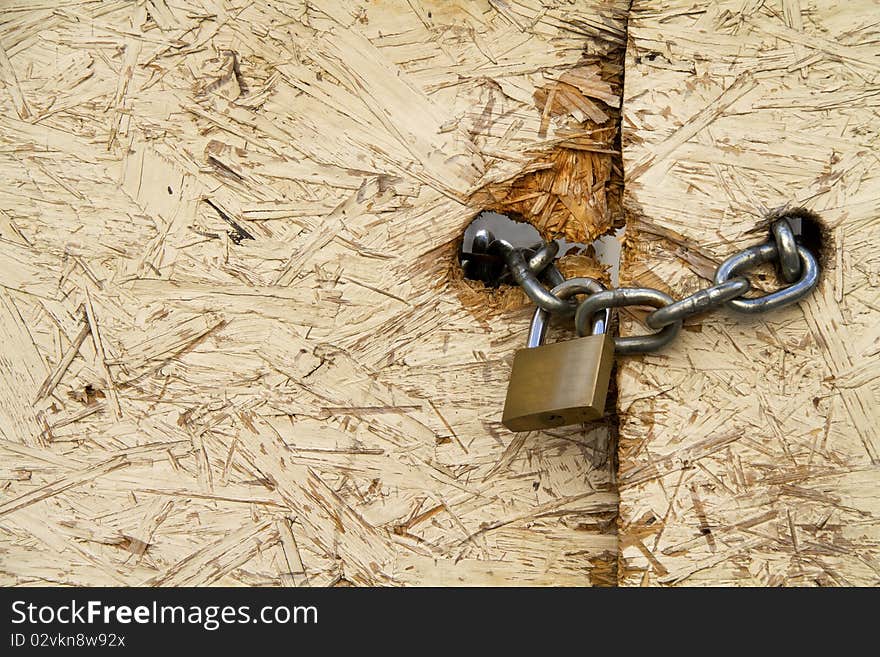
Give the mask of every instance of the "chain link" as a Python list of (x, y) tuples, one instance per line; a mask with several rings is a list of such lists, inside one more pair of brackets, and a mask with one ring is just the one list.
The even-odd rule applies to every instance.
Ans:
[[(661, 309), (674, 303), (674, 299), (665, 293), (652, 288), (618, 288), (597, 293), (586, 298), (577, 309), (575, 317), (575, 326), (579, 337), (589, 334), (587, 323), (596, 312), (607, 308), (646, 305)], [(616, 352), (622, 354), (643, 353), (657, 350), (670, 342), (678, 333), (682, 325), (682, 320), (678, 319), (668, 324), (654, 334), (626, 337), (615, 336), (614, 340)]]
[(532, 301), (541, 308), (550, 312), (566, 316), (573, 315), (577, 307), (576, 302), (563, 299), (555, 295), (541, 283), (536, 275), (530, 268), (530, 262), (526, 260), (523, 250), (515, 247), (508, 241), (501, 239), (497, 239), (489, 245), (489, 252), (498, 251), (503, 257), (514, 280)]
[[(574, 317), (575, 328), (581, 336), (607, 328), (610, 309), (631, 306), (647, 306), (655, 308), (645, 317), (645, 324), (657, 332), (645, 335), (614, 338), (616, 352), (623, 354), (644, 353), (657, 350), (669, 343), (680, 331), (684, 319), (723, 306), (742, 313), (761, 313), (779, 309), (800, 301), (816, 287), (820, 272), (818, 261), (810, 251), (798, 244), (788, 218), (800, 216), (805, 210), (795, 209), (775, 218), (771, 226), (771, 239), (761, 244), (749, 247), (726, 259), (716, 270), (713, 285), (677, 301), (661, 291), (651, 288), (633, 288), (601, 289), (601, 284), (587, 285), (588, 279), (572, 279), (567, 282), (553, 263), (559, 248), (556, 242), (537, 245), (529, 249), (518, 249), (505, 240), (495, 238), (487, 231), (480, 231), (474, 241), (474, 251), (500, 255), (506, 264), (505, 276), (513, 279), (539, 308), (534, 320), (538, 322), (541, 335), (550, 313)], [(770, 293), (753, 297), (744, 297), (753, 288), (745, 272), (769, 261), (777, 263), (780, 277), (787, 285)], [(569, 298), (578, 294), (589, 294), (580, 304)], [(539, 278), (544, 278), (552, 289), (545, 286)]]
[[(580, 294), (587, 294), (593, 296), (606, 290), (605, 286), (594, 279), (585, 277), (579, 277), (566, 280), (552, 288), (551, 293), (564, 299)], [(550, 312), (539, 307), (534, 314), (530, 327), (528, 346), (530, 348), (537, 347), (543, 343), (547, 328), (547, 322), (550, 317)], [(605, 308), (604, 312), (600, 311), (594, 314), (590, 319), (589, 315), (584, 321), (591, 319), (591, 334), (601, 334), (610, 329), (610, 309)]]
[[(753, 298), (739, 298), (728, 301), (727, 305), (734, 310), (745, 313), (761, 313), (782, 308), (797, 302), (809, 294), (816, 285), (819, 277), (819, 265), (812, 253), (800, 245), (796, 247), (802, 266), (800, 278), (793, 283), (772, 293)], [(720, 284), (730, 279), (733, 275), (738, 274), (761, 264), (778, 260), (779, 250), (775, 242), (767, 242), (760, 245), (750, 247), (724, 261), (715, 273), (714, 282)]]
[(801, 261), (793, 231), (787, 217), (783, 217), (773, 223), (771, 228), (778, 251), (778, 258), (781, 277), (786, 282), (790, 284), (798, 280), (801, 274)]
[(733, 299), (740, 297), (750, 290), (752, 284), (744, 277), (737, 277), (724, 282), (701, 290), (680, 300), (652, 312), (645, 318), (645, 323), (649, 328), (658, 329), (676, 321), (680, 321), (690, 316), (696, 315), (718, 307)]

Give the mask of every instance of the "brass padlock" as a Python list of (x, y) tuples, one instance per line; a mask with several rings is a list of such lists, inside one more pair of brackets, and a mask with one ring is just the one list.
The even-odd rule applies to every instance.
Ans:
[[(516, 351), (501, 423), (512, 431), (528, 431), (569, 425), (597, 419), (603, 415), (614, 355), (613, 337), (607, 331), (611, 310), (598, 313), (593, 322), (593, 335), (558, 343), (543, 344), (550, 313), (538, 307), (531, 323), (527, 348)], [(552, 293), (561, 298), (567, 298), (576, 294), (590, 294), (603, 290), (604, 286), (591, 278), (572, 278), (553, 288)]]

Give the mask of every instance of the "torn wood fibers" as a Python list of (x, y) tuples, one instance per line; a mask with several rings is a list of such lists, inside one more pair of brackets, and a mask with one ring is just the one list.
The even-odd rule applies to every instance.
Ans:
[[(878, 260), (871, 246), (877, 198), (877, 28), (867, 1), (832, 10), (831, 2), (645, 3), (535, 0), (322, 2), (180, 1), (35, 3), (10, 1), (0, 15), (0, 360), (0, 581), (4, 584), (179, 585), (488, 584), (873, 584), (880, 580), (877, 427)], [(720, 258), (762, 237), (763, 210), (790, 201), (809, 205), (826, 221), (825, 277), (811, 300), (759, 321), (722, 313), (688, 323), (680, 341), (654, 356), (626, 359), (619, 368), (620, 500), (617, 488), (617, 420), (546, 432), (510, 434), (498, 422), (514, 349), (522, 345), (531, 309), (519, 290), (490, 291), (462, 278), (455, 259), (463, 227), (483, 208), (519, 213), (546, 234), (590, 241), (629, 221), (624, 279), (681, 294), (702, 285)], [(590, 257), (565, 257), (564, 272), (604, 275)], [(624, 167), (616, 128), (622, 110)], [(639, 330), (625, 314), (622, 330)]]

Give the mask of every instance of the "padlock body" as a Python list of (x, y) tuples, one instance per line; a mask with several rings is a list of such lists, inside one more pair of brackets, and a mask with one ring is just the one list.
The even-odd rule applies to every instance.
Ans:
[(613, 361), (614, 345), (612, 335), (600, 334), (516, 351), (501, 423), (512, 431), (527, 431), (551, 428), (595, 420), (603, 415)]

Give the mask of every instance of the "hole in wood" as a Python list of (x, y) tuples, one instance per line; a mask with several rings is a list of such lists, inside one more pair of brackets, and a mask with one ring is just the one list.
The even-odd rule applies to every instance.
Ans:
[(796, 208), (785, 212), (791, 226), (797, 242), (812, 252), (819, 261), (820, 265), (824, 265), (824, 246), (831, 242), (826, 237), (826, 229), (818, 215), (804, 208)]
[[(518, 215), (508, 214), (488, 210), (480, 213), (465, 229), (459, 253), (459, 261), (466, 279), (481, 281), (488, 287), (494, 288), (513, 282), (504, 278), (505, 266), (503, 258), (498, 254), (486, 252), (491, 238), (503, 239), (520, 248), (534, 248), (542, 244), (544, 240), (537, 229)], [(569, 253), (582, 253), (588, 248), (583, 244), (567, 242), (564, 238), (555, 240), (560, 246), (558, 256), (560, 258)]]

